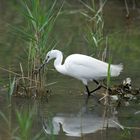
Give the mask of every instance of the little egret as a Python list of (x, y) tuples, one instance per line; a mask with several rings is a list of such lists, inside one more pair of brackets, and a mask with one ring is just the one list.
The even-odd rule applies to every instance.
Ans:
[[(48, 52), (43, 63), (38, 70), (39, 72), (51, 59), (55, 59), (54, 62), (54, 66), (56, 70), (62, 74), (70, 76), (75, 78), (81, 80), (84, 85), (85, 85), (87, 93), (88, 93), (88, 97), (90, 96), (92, 92), (94, 92), (102, 87), (97, 80), (101, 80), (107, 77), (108, 70), (108, 66), (109, 64), (105, 62), (99, 60), (86, 55), (80, 54), (73, 54), (67, 57), (64, 63), (65, 64), (62, 64), (63, 58), (62, 52), (58, 50), (52, 50)], [(123, 68), (122, 64), (116, 65), (112, 65), (111, 63), (110, 68), (110, 76), (113, 77), (119, 76), (119, 75)], [(94, 90), (90, 91), (88, 87), (88, 82), (91, 82), (89, 81), (94, 81), (98, 86)]]

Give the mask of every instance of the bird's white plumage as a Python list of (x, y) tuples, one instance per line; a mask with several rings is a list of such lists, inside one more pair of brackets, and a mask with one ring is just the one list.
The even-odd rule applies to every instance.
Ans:
[[(53, 50), (47, 53), (49, 54), (46, 55), (46, 59), (49, 58), (47, 62), (55, 57), (54, 66), (56, 69), (58, 71), (63, 74), (71, 76), (80, 80), (86, 85), (87, 85), (89, 81), (101, 79), (103, 79), (107, 77), (108, 67), (108, 63), (101, 61), (97, 59), (93, 58), (92, 57), (80, 54), (73, 54), (67, 57), (63, 65), (62, 66), (62, 61), (63, 57), (62, 52), (61, 52), (58, 50)], [(112, 77), (117, 76), (119, 75), (123, 68), (122, 65), (111, 65), (110, 67), (111, 75)]]

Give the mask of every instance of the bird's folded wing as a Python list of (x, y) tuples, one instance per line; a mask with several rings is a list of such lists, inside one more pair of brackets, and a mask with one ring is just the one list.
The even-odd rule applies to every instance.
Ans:
[[(96, 79), (96, 78), (99, 79), (101, 77), (105, 77), (107, 74), (108, 64), (99, 60), (95, 59), (94, 58), (83, 55), (75, 55), (75, 57), (72, 57), (66, 61), (66, 68), (71, 75), (83, 77), (87, 78)], [(77, 59), (74, 59), (75, 58)]]

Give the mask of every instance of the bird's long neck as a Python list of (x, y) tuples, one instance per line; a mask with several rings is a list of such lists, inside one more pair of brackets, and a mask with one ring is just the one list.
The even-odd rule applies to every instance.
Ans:
[(58, 72), (59, 72), (63, 74), (67, 73), (66, 72), (64, 65), (62, 65), (63, 57), (62, 52), (57, 52), (55, 61), (54, 62), (54, 66)]

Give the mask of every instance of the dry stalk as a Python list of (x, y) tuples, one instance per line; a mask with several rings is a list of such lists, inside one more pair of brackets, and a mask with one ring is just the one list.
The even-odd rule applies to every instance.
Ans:
[(45, 80), (42, 80), (43, 74), (42, 74), (42, 78), (40, 73), (38, 74), (40, 75), (34, 75), (32, 72), (32, 77), (30, 78), (31, 77), (26, 77), (24, 73), (22, 64), (20, 62), (20, 66), (21, 74), (15, 72), (4, 68), (2, 67), (0, 67), (0, 69), (7, 72), (12, 74), (16, 76), (15, 85), (15, 89), (14, 91), (17, 96), (20, 95), (18, 96), (24, 95), (28, 97), (36, 96), (40, 96), (39, 97), (43, 95), (42, 90), (43, 92), (43, 88), (45, 88), (45, 83), (42, 82)]

